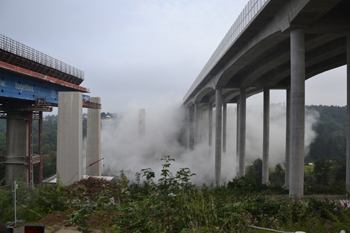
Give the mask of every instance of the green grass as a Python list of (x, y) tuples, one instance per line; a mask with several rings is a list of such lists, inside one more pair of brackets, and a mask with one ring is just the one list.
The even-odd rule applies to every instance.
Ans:
[(307, 173), (311, 173), (309, 174), (313, 173), (314, 167), (313, 165), (304, 165), (304, 172)]

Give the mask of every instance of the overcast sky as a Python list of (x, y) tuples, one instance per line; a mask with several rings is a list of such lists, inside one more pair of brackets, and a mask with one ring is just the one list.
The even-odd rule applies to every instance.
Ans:
[[(0, 0), (0, 33), (15, 40), (49, 55), (84, 71), (85, 79), (81, 85), (91, 89), (91, 96), (98, 96), (102, 98), (103, 112), (123, 112), (128, 104), (132, 103), (145, 104), (160, 98), (168, 98), (179, 103), (226, 33), (246, 4), (248, 0), (102, 0)], [(339, 105), (343, 107), (346, 103), (346, 70), (344, 66), (312, 78), (306, 82), (306, 104)], [(271, 103), (285, 103), (285, 93), (281, 91), (271, 91)], [(258, 95), (248, 99), (248, 105), (262, 104), (262, 96)]]

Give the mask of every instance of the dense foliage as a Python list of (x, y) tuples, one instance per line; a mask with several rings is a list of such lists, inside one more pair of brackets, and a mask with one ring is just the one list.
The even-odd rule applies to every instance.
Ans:
[[(314, 198), (301, 200), (289, 199), (280, 195), (288, 194), (288, 190), (284, 189), (284, 166), (278, 163), (275, 168), (270, 170), (270, 185), (261, 185), (262, 160), (258, 158), (247, 170), (246, 177), (234, 179), (227, 184), (217, 187), (204, 185), (200, 188), (189, 181), (193, 175), (188, 168), (180, 169), (174, 176), (169, 170), (170, 164), (175, 161), (166, 155), (163, 159), (163, 167), (159, 180), (151, 169), (147, 168), (136, 174), (135, 182), (131, 182), (122, 172), (119, 179), (113, 182), (113, 189), (88, 195), (85, 188), (79, 185), (74, 187), (73, 191), (61, 184), (40, 186), (33, 189), (26, 188), (24, 184), (19, 181), (18, 200), (24, 207), (18, 204), (19, 219), (24, 219), (28, 222), (35, 221), (54, 211), (60, 211), (75, 208), (69, 218), (68, 223), (80, 226), (81, 231), (90, 231), (93, 226), (88, 224), (88, 218), (97, 213), (108, 213), (115, 225), (105, 227), (105, 230), (116, 232), (261, 232), (251, 226), (264, 227), (282, 231), (331, 232), (349, 231), (350, 210), (337, 205), (333, 202)], [(320, 114), (320, 120), (314, 128), (318, 136), (311, 145), (308, 160), (314, 162), (312, 169), (305, 171), (304, 194), (345, 194), (345, 141), (346, 107), (308, 106), (308, 110), (317, 110)], [(57, 116), (46, 116), (44, 123), (43, 133), (44, 143), (44, 178), (56, 173), (56, 152)], [(14, 212), (13, 207), (13, 193), (10, 186), (1, 186), (0, 191), (0, 222), (13, 221)], [(0, 154), (6, 154), (6, 120), (1, 119), (0, 124)], [(37, 125), (34, 123), (34, 153), (37, 153)], [(0, 186), (4, 184), (4, 165), (0, 163)], [(86, 121), (84, 121), (84, 135), (86, 132)], [(112, 114), (104, 114), (105, 119)], [(114, 204), (109, 201), (113, 196)]]
[(313, 159), (318, 159), (324, 157), (328, 159), (345, 159), (346, 155), (346, 106), (342, 107), (336, 106), (321, 106), (308, 106), (307, 109), (317, 111), (319, 114), (319, 119), (318, 123), (314, 127), (315, 132), (316, 130), (317, 138), (313, 142), (310, 147), (310, 151), (308, 156)]
[[(350, 219), (350, 209), (339, 205), (332, 201), (313, 198), (300, 200), (272, 195), (281, 193), (267, 186), (264, 191), (256, 183), (254, 179), (248, 177), (232, 180), (231, 184), (217, 187), (209, 186), (200, 187), (193, 185), (190, 181), (191, 176), (195, 175), (187, 168), (182, 168), (174, 176), (169, 170), (171, 163), (175, 161), (168, 156), (164, 156), (160, 178), (156, 180), (156, 174), (150, 169), (144, 169), (136, 175), (135, 182), (131, 182), (123, 174), (103, 193), (99, 192), (95, 193), (87, 192), (87, 187), (79, 185), (74, 185), (69, 188), (62, 186), (62, 184), (42, 186), (31, 190), (24, 190), (22, 185), (17, 192), (22, 203), (27, 205), (27, 209), (21, 208), (22, 214), (20, 218), (29, 221), (35, 221), (54, 211), (62, 211), (69, 208), (74, 208), (73, 212), (68, 216), (67, 224), (78, 226), (81, 232), (90, 232), (95, 227), (89, 224), (89, 219), (97, 214), (108, 216), (108, 221), (101, 219), (101, 223), (107, 223), (99, 229), (110, 232), (262, 232), (252, 227), (261, 227), (288, 232), (303, 231), (311, 233), (350, 231), (349, 223)], [(11, 192), (0, 189), (0, 219), (5, 222), (13, 219), (12, 196)], [(112, 219), (113, 225), (106, 225)], [(111, 202), (111, 196), (116, 202)]]

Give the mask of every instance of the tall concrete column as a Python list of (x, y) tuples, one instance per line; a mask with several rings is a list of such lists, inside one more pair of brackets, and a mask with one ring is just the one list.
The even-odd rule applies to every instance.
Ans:
[(285, 184), (284, 186), (288, 189), (290, 185), (290, 139), (291, 115), (291, 92), (289, 87), (286, 91), (286, 103), (287, 101), (286, 108), (286, 139), (285, 158)]
[(186, 143), (187, 149), (190, 149), (190, 130), (191, 126), (190, 115), (190, 107), (187, 106), (186, 109)]
[(190, 116), (189, 123), (190, 123), (189, 128), (189, 132), (190, 136), (189, 139), (190, 149), (194, 149), (194, 105), (192, 105), (189, 109), (189, 118)]
[(221, 179), (221, 153), (222, 139), (221, 141), (222, 133), (222, 89), (216, 89), (216, 125), (215, 144), (215, 181), (216, 185), (220, 185)]
[[(145, 109), (139, 109), (139, 115), (138, 128), (138, 132), (139, 138), (143, 138), (145, 135), (146, 126), (145, 125)], [(91, 102), (91, 97), (90, 100)]]
[(350, 193), (350, 31), (347, 36), (347, 137), (346, 156), (346, 188), (348, 193)]
[(82, 117), (82, 92), (59, 92), (58, 114), (57, 137), (57, 171), (63, 184), (69, 184), (82, 179), (83, 173), (83, 162)]
[(305, 112), (305, 53), (304, 30), (299, 28), (291, 30), (291, 138), (290, 167), (291, 171), (290, 176), (290, 183), (289, 196), (298, 198), (303, 197), (304, 175), (304, 156)]
[(209, 131), (208, 144), (210, 146), (212, 146), (212, 130), (213, 128), (212, 124), (213, 126), (212, 108), (213, 108), (211, 103), (209, 103), (208, 106), (208, 117), (209, 123), (208, 121), (209, 126), (209, 130), (207, 131)]
[(222, 144), (223, 148), (222, 149), (223, 153), (226, 153), (226, 147), (227, 131), (227, 103), (223, 103), (223, 127), (222, 125), (223, 129), (222, 131), (223, 133), (222, 138), (223, 146)]
[(264, 93), (263, 114), (263, 157), (262, 178), (262, 183), (265, 184), (269, 182), (269, 141), (270, 133), (269, 135), (270, 129), (270, 92), (269, 88), (264, 87)]
[(199, 143), (199, 127), (198, 129), (199, 124), (200, 114), (199, 103), (195, 103), (194, 106), (194, 146)]
[[(86, 175), (97, 176), (101, 176), (101, 162), (96, 162), (101, 160), (101, 116), (100, 118), (101, 113), (101, 109), (90, 109), (89, 107), (87, 114), (87, 130), (86, 153)], [(90, 102), (101, 104), (101, 101), (99, 97), (91, 97)], [(144, 110), (143, 115), (144, 117)], [(144, 129), (143, 134), (144, 136)]]
[(240, 106), (239, 125), (240, 123), (239, 132), (239, 158), (239, 177), (241, 177), (245, 176), (245, 156), (246, 136), (246, 88), (241, 87), (240, 92)]
[(240, 113), (239, 109), (240, 111), (240, 106), (239, 102), (237, 102), (237, 106), (236, 119), (236, 156), (237, 168), (239, 164), (239, 152), (240, 138), (239, 134), (240, 130), (239, 131), (240, 126), (239, 117)]
[(26, 120), (28, 117), (28, 112), (13, 112), (9, 111), (7, 114), (7, 121), (6, 144), (6, 155), (5, 180), (5, 184), (10, 184), (17, 179), (22, 179), (26, 182), (28, 182), (28, 167), (25, 165), (26, 161), (25, 159), (28, 155), (29, 150), (28, 145), (29, 131), (28, 120)]

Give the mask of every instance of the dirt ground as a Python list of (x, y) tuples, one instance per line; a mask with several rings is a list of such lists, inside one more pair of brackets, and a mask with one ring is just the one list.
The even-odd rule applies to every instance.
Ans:
[[(99, 196), (103, 194), (112, 197), (116, 198), (120, 189), (115, 183), (102, 179), (91, 177), (87, 179), (83, 179), (74, 183), (71, 185), (66, 187), (66, 192), (74, 196), (76, 192), (83, 192), (85, 196), (90, 198), (94, 200)], [(34, 223), (27, 223), (27, 225), (45, 225), (45, 233), (78, 233), (78, 226), (72, 226), (64, 222), (67, 218), (75, 209), (69, 209), (63, 212), (57, 211), (52, 213), (44, 217), (40, 220)], [(98, 233), (102, 231), (102, 229), (107, 229), (113, 226), (112, 216), (120, 214), (118, 213), (108, 213), (103, 211), (101, 212), (97, 212), (90, 216), (88, 226), (95, 228), (92, 232)], [(24, 233), (24, 226), (14, 228), (14, 233)]]
[[(63, 222), (67, 219), (67, 215), (71, 214), (75, 209), (69, 209), (62, 212), (57, 211), (50, 214), (44, 217), (40, 220), (34, 223), (27, 224), (29, 225), (45, 225), (45, 233), (75, 233), (79, 232), (77, 228), (79, 226), (72, 226)], [(111, 217), (118, 213), (97, 212), (90, 217), (89, 222), (89, 226), (93, 226), (94, 230), (92, 232), (96, 233), (100, 233), (101, 229), (105, 229), (113, 226), (112, 218)], [(14, 233), (24, 233), (24, 226), (22, 226), (14, 229)]]

